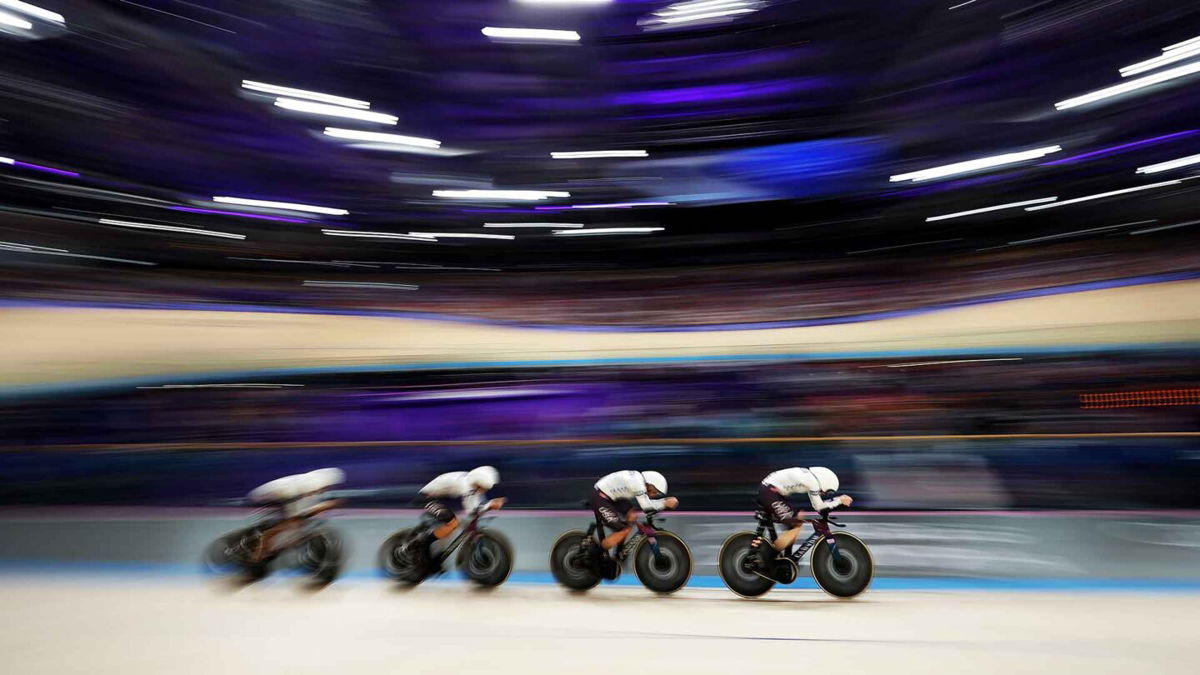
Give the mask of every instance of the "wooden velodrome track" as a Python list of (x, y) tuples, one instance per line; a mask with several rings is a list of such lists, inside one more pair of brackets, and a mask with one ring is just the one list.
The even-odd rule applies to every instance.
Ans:
[(405, 593), (376, 580), (336, 585), (312, 595), (285, 580), (230, 593), (192, 581), (61, 577), (0, 577), (0, 649), (7, 672), (23, 675), (153, 675), (387, 673), (425, 674), (482, 673), (506, 674), (652, 672), (686, 675), (791, 670), (834, 673), (1061, 674), (1194, 673), (1200, 647), (1194, 636), (1200, 607), (1195, 594), (872, 591), (853, 601), (837, 601), (817, 591), (775, 591), (758, 600), (741, 600), (724, 589), (686, 590), (662, 599), (638, 588), (601, 587), (586, 595), (573, 595), (554, 587), (508, 584), (490, 593), (474, 592), (459, 584), (431, 584)]
[(468, 367), (646, 362), (715, 358), (821, 358), (988, 353), (1200, 344), (1200, 281), (1191, 280), (1124, 287), (1006, 301), (867, 322), (811, 327), (671, 333), (584, 332), (483, 325), (443, 321), (318, 314), (180, 310), (11, 307), (0, 310), (0, 391), (104, 381), (141, 382), (225, 374), (277, 374), (396, 367)]

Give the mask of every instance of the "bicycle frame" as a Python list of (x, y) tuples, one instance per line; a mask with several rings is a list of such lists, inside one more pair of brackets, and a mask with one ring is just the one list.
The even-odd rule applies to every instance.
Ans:
[[(300, 544), (311, 535), (311, 530), (325, 522), (318, 514), (300, 518), (300, 523), (291, 534), (288, 545), (280, 548), (276, 553), (281, 553)], [(259, 517), (258, 521), (242, 529), (243, 535), (240, 539), (244, 540), (249, 537), (257, 539), (267, 531), (285, 521), (286, 519), (275, 517)], [(271, 510), (261, 509), (253, 515), (257, 516), (261, 513), (272, 513)]]
[[(443, 560), (448, 559), (453, 552), (463, 543), (470, 538), (474, 538), (481, 528), (480, 523), (485, 512), (481, 512), (476, 514), (461, 528), (459, 534), (440, 552), (439, 557)], [(496, 516), (488, 517), (489, 520)]]
[[(282, 519), (269, 517), (263, 518), (260, 514), (273, 513), (273, 509), (258, 509), (254, 515), (259, 517), (259, 521), (234, 533), (240, 533), (236, 546), (237, 557), (248, 560), (255, 556), (261, 539), (269, 529), (280, 523)], [(318, 514), (304, 517), (297, 528), (287, 533), (282, 546), (277, 542), (273, 551), (263, 557), (263, 561), (268, 562), (291, 551), (299, 549), (313, 537), (315, 532), (326, 521)]]
[[(823, 538), (828, 546), (835, 562), (840, 564), (842, 560), (835, 538), (831, 534), (828, 512), (822, 512), (822, 517), (818, 519), (805, 519), (801, 522), (811, 523), (813, 527), (813, 533), (797, 546), (793, 543), (783, 552), (783, 556), (798, 564), (805, 554)], [(778, 537), (775, 524), (762, 510), (756, 510), (755, 515), (758, 522), (755, 534), (760, 538), (767, 532), (770, 536), (770, 542), (774, 542)]]
[[(644, 513), (645, 518), (634, 521), (633, 526), (634, 531), (620, 548), (619, 560), (626, 560), (643, 538), (647, 539), (652, 552), (657, 562), (662, 562), (661, 555), (656, 537), (657, 531), (653, 521), (654, 513)], [(603, 541), (604, 535), (604, 525), (597, 514), (595, 523), (589, 526), (588, 535), (596, 537), (597, 542)]]

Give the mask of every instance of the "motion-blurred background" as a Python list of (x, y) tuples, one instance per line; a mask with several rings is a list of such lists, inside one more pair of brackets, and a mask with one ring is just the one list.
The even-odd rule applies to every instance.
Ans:
[[(625, 468), (662, 470), (691, 517), (700, 571), (711, 573), (716, 544), (744, 521), (758, 480), (777, 467), (829, 465), (856, 498), (884, 576), (1196, 579), (1200, 500), (1200, 241), (1198, 234), (1200, 7), (1172, 0), (798, 2), (790, 0), (300, 0), (247, 2), (162, 0), (0, 0), (0, 529), (0, 559), (15, 566), (98, 561), (189, 565), (207, 539), (243, 516), (237, 503), (255, 484), (331, 464), (345, 469), (362, 570), (387, 527), (356, 518), (406, 518), (417, 489), (436, 473), (494, 463), (513, 510), (575, 510), (599, 475)], [(539, 569), (549, 537), (565, 520), (515, 523), (526, 569)], [(78, 525), (100, 513), (108, 525)]]

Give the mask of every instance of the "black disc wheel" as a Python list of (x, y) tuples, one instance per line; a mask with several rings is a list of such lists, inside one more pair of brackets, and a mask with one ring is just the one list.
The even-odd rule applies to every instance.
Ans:
[(205, 552), (203, 562), (205, 571), (212, 574), (226, 575), (236, 572), (241, 566), (241, 556), (238, 547), (242, 537), (242, 533), (233, 533), (223, 536), (210, 544)]
[(575, 591), (586, 591), (596, 586), (600, 581), (600, 577), (588, 558), (589, 536), (582, 531), (568, 531), (560, 536), (553, 546), (550, 555), (550, 567), (555, 580), (568, 589)]
[(223, 575), (236, 575), (249, 582), (258, 581), (269, 573), (269, 559), (255, 563), (254, 558), (260, 546), (263, 533), (260, 528), (252, 527), (230, 533), (213, 542), (206, 550), (204, 556), (204, 567), (208, 572)]
[(655, 535), (659, 551), (657, 557), (647, 538), (640, 541), (634, 553), (634, 566), (636, 574), (644, 586), (657, 593), (664, 594), (672, 593), (685, 586), (692, 573), (692, 556), (685, 542), (675, 534), (659, 530)]
[(322, 529), (312, 535), (302, 544), (298, 553), (298, 565), (311, 576), (314, 582), (323, 585), (331, 583), (339, 576), (343, 566), (344, 554), (344, 548), (340, 537), (330, 529)]
[(468, 579), (479, 586), (488, 588), (500, 585), (507, 579), (513, 568), (514, 558), (512, 545), (503, 534), (491, 530), (480, 532), (474, 540), (460, 550), (458, 558), (458, 565)]
[(834, 535), (841, 561), (835, 560), (831, 548), (824, 539), (817, 543), (812, 552), (811, 561), (812, 574), (818, 585), (827, 593), (838, 598), (851, 598), (863, 593), (869, 586), (874, 576), (874, 564), (869, 549), (860, 539), (848, 533), (839, 533)]
[[(761, 576), (755, 572), (758, 561), (758, 551), (750, 545), (757, 537), (753, 532), (739, 532), (727, 538), (719, 552), (719, 572), (722, 579), (729, 589), (740, 596), (750, 598), (761, 596), (773, 588), (775, 581)], [(770, 545), (764, 541), (760, 545)]]
[(410, 529), (403, 529), (390, 536), (380, 548), (378, 555), (379, 565), (384, 574), (390, 578), (404, 584), (416, 584), (423, 580), (425, 567), (424, 557), (418, 549), (419, 545), (414, 539), (416, 534)]

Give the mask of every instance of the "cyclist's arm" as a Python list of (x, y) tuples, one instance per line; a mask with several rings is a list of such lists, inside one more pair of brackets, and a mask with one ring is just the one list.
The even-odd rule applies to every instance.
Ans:
[(335, 499), (331, 500), (325, 500), (317, 503), (305, 510), (305, 515), (311, 517), (340, 506), (343, 504), (344, 500), (340, 499)]
[(486, 505), (485, 494), (481, 492), (476, 492), (472, 491), (463, 497), (463, 508), (467, 514), (474, 515), (478, 512), (482, 505)]
[(665, 499), (650, 499), (646, 493), (642, 493), (635, 496), (639, 508), (643, 511), (660, 511), (666, 509)]
[(818, 491), (810, 491), (808, 494), (814, 510), (819, 511), (833, 509), (841, 506), (841, 502), (837, 499), (822, 500)]

